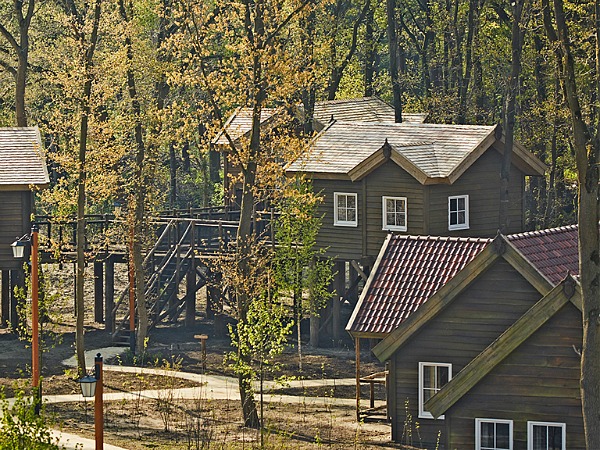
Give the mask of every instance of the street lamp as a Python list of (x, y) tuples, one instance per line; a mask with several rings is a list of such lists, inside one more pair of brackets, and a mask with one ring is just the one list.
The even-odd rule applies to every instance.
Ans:
[(95, 440), (95, 450), (103, 450), (103, 377), (102, 375), (103, 359), (100, 353), (98, 353), (95, 358), (94, 376), (88, 375), (78, 380), (80, 384), (82, 395), (87, 398), (91, 397), (95, 397), (94, 408)]
[(32, 227), (30, 236), (25, 235), (11, 244), (14, 258), (23, 258), (25, 246), (30, 242), (32, 247), (31, 256), (31, 279), (32, 301), (32, 384), (37, 401), (35, 407), (36, 414), (39, 414), (39, 410), (41, 403), (40, 362), (39, 345), (39, 289), (38, 272), (39, 268), (38, 255), (38, 239), (39, 227), (35, 223)]

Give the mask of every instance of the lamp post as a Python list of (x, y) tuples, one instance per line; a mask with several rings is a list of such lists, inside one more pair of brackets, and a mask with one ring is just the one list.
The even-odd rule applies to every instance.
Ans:
[(95, 397), (94, 408), (95, 440), (95, 450), (103, 450), (103, 367), (103, 359), (100, 353), (95, 356), (94, 376), (87, 375), (79, 380), (79, 381), (83, 397)]
[(25, 235), (11, 244), (14, 258), (23, 258), (25, 247), (29, 241), (32, 247), (31, 256), (31, 279), (32, 301), (32, 384), (37, 401), (35, 407), (36, 414), (39, 414), (39, 410), (41, 403), (40, 364), (39, 341), (39, 285), (38, 272), (39, 268), (38, 253), (38, 241), (39, 227), (35, 223), (32, 227), (30, 236)]

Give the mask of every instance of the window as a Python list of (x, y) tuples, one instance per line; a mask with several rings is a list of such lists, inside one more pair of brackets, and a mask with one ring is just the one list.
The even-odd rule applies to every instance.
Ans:
[(451, 230), (469, 229), (469, 199), (468, 195), (463, 195), (461, 196), (456, 196), (448, 197), (448, 229)]
[(512, 450), (513, 446), (513, 440), (512, 436), (513, 432), (513, 422), (510, 420), (486, 419), (480, 419), (476, 419), (475, 440), (475, 450)]
[[(426, 411), (424, 408), (424, 404), (447, 383), (449, 382), (452, 376), (452, 365), (445, 363), (437, 363), (419, 362), (419, 418), (433, 418), (430, 412)], [(442, 415), (440, 419), (445, 418)]]
[(348, 226), (355, 227), (358, 225), (357, 212), (357, 194), (349, 193), (334, 193), (334, 225), (339, 226)]
[(566, 424), (562, 423), (538, 422), (534, 422), (528, 421), (528, 450), (566, 450)]
[(407, 231), (407, 199), (404, 197), (387, 197), (382, 197), (383, 203), (383, 230), (398, 231)]

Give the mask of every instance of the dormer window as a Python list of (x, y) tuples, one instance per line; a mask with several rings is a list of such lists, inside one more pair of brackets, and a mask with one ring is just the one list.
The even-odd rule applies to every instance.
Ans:
[(357, 204), (357, 193), (342, 193), (336, 192), (334, 195), (334, 225), (336, 226), (357, 227), (358, 223)]
[(462, 195), (460, 196), (454, 196), (448, 197), (448, 230), (461, 230), (469, 228), (469, 195)]

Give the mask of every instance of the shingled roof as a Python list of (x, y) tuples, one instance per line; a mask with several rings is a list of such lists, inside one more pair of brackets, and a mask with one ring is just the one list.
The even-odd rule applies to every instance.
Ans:
[[(315, 104), (314, 119), (324, 126), (328, 124), (332, 118), (336, 120), (356, 122), (382, 122), (395, 123), (395, 112), (393, 107), (386, 102), (377, 97), (362, 97), (364, 98), (344, 99), (318, 102)], [(404, 122), (419, 123), (423, 123), (427, 117), (427, 113), (403, 113), (402, 117)]]
[[(461, 270), (489, 245), (490, 239), (457, 238), (422, 236), (403, 236), (390, 234), (383, 245), (364, 290), (346, 328), (352, 335), (360, 337), (384, 337), (396, 328), (456, 275)], [(573, 276), (578, 273), (578, 248), (577, 225), (522, 233), (507, 236), (506, 240), (553, 286), (558, 285), (570, 272)]]
[(555, 228), (521, 233), (507, 236), (508, 240), (550, 281), (555, 285), (561, 282), (567, 274), (577, 275), (579, 271), (578, 238), (578, 225), (571, 225)]
[(367, 283), (365, 290), (354, 310), (346, 329), (353, 335), (363, 337), (383, 337), (399, 326), (402, 321), (415, 311), (436, 292), (458, 273), (461, 269), (486, 247), (491, 240), (484, 238), (468, 238), (394, 235), (390, 234), (383, 245), (380, 254)]
[[(389, 159), (395, 162), (423, 184), (452, 183), (461, 176), (463, 172), (496, 142), (497, 127), (491, 126), (430, 124), (420, 123), (377, 123), (332, 121), (313, 141), (310, 152), (288, 167), (288, 172), (303, 172), (312, 174), (316, 178), (333, 178), (357, 180)], [(513, 153), (513, 162), (527, 175), (543, 175), (545, 168), (544, 164), (516, 142)]]
[[(229, 145), (229, 141), (227, 138), (225, 130), (234, 143), (243, 136), (247, 135), (250, 132), (252, 124), (252, 109), (248, 108), (238, 108), (229, 118), (225, 124), (223, 129), (218, 133), (212, 141), (213, 144), (220, 145)], [(261, 112), (261, 125), (272, 119), (276, 111), (275, 109), (263, 108)]]
[(0, 128), (0, 190), (29, 190), (31, 186), (46, 187), (49, 183), (49, 178), (42, 150), (42, 143), (38, 127), (24, 127), (22, 128)]

